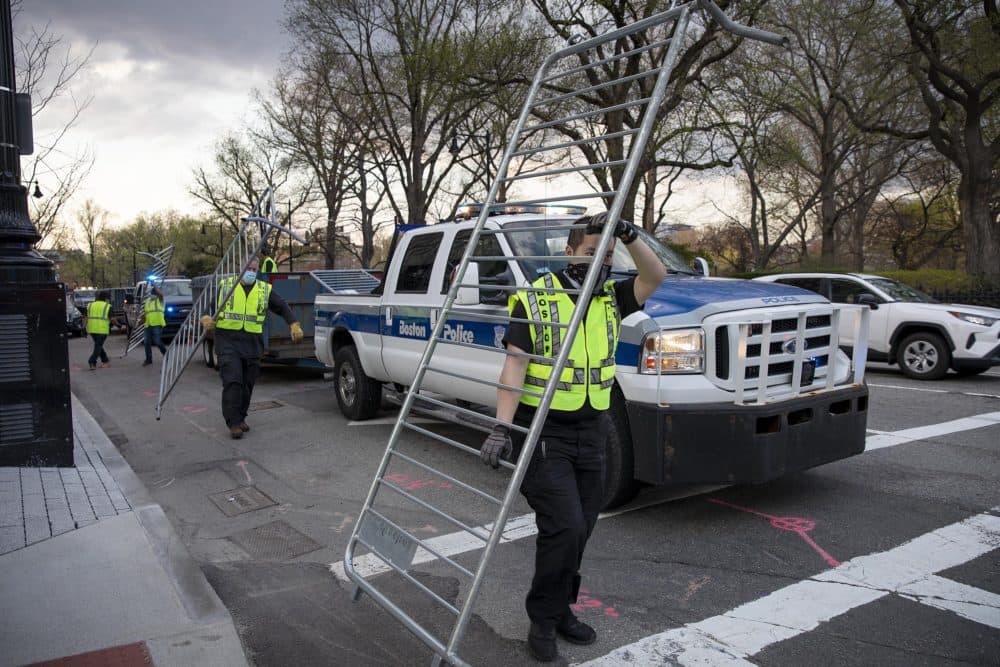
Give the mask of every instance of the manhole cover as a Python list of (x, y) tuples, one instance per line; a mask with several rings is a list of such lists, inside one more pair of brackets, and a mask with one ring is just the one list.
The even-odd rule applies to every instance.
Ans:
[(253, 412), (282, 407), (284, 404), (278, 401), (271, 400), (269, 401), (262, 401), (251, 403), (248, 407), (248, 411)]
[(290, 559), (318, 549), (323, 546), (295, 529), (284, 521), (279, 520), (229, 536), (230, 540), (239, 546), (251, 556), (257, 559), (270, 561)]
[(276, 505), (275, 501), (255, 487), (240, 487), (240, 488), (209, 495), (209, 499), (225, 514), (230, 517), (266, 507)]

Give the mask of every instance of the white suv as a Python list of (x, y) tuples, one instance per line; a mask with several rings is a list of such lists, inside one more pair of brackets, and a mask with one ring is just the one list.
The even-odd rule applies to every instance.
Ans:
[[(915, 288), (885, 277), (862, 274), (810, 273), (787, 273), (759, 277), (754, 280), (781, 283), (819, 293), (835, 303), (866, 304), (871, 308), (868, 360), (898, 364), (903, 373), (915, 379), (934, 380), (942, 378), (950, 368), (963, 375), (974, 375), (1000, 364), (1000, 309), (984, 307), (940, 303)], [(849, 333), (844, 326), (841, 331), (842, 344), (851, 345)]]

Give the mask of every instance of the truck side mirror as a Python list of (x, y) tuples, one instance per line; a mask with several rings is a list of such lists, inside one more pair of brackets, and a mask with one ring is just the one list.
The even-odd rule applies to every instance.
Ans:
[(875, 295), (866, 293), (858, 295), (856, 302), (857, 305), (867, 305), (872, 310), (877, 310), (879, 306), (879, 301)]
[(709, 266), (707, 260), (699, 256), (694, 259), (692, 263), (693, 269), (700, 274), (705, 277), (709, 277), (710, 273)]
[[(455, 304), (460, 305), (478, 305), (480, 302), (480, 290), (478, 286), (476, 287), (459, 287), (456, 296)], [(469, 285), (474, 284), (478, 285), (479, 281), (479, 266), (477, 262), (471, 262), (466, 268), (466, 270), (462, 284)]]

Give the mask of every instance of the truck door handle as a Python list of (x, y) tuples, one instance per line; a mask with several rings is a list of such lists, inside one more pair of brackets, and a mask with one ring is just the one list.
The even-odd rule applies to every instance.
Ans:
[(385, 312), (385, 326), (391, 326), (392, 322), (391, 307), (386, 307)]

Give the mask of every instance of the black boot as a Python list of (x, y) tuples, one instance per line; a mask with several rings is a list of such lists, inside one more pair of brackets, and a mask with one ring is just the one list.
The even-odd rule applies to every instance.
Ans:
[(592, 627), (576, 618), (572, 612), (567, 612), (556, 628), (559, 635), (569, 642), (581, 645), (588, 645), (596, 642), (596, 632)]
[(540, 625), (532, 622), (529, 632), (527, 641), (529, 652), (535, 659), (541, 662), (553, 662), (558, 656), (558, 652), (556, 642), (556, 633), (555, 628)]

